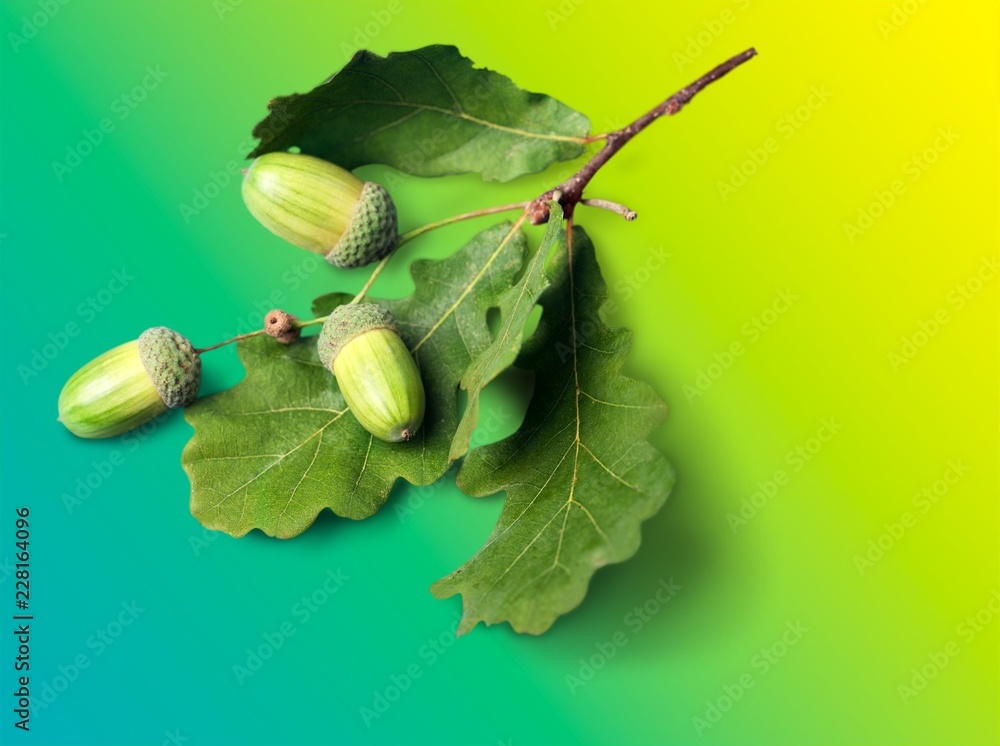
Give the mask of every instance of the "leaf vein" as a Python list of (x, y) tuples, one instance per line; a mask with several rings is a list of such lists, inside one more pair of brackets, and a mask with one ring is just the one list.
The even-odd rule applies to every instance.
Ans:
[(413, 55), (424, 63), (441, 83), (451, 97), (457, 112), (461, 114), (465, 113), (458, 99), (453, 90), (437, 70), (432, 63), (422, 56), (414, 52)]
[[(375, 80), (391, 90), (397, 97), (400, 102), (405, 102), (405, 98), (401, 92), (387, 80), (381, 76), (374, 73), (360, 70), (356, 68), (346, 67), (344, 71), (363, 77), (366, 77)], [(339, 102), (352, 106), (358, 103), (372, 103), (370, 102), (362, 102), (352, 101), (350, 102)]]
[(658, 407), (647, 405), (637, 405), (616, 403), (600, 399), (581, 389), (580, 393), (593, 401), (593, 402), (611, 407), (641, 410), (650, 410), (655, 409)]
[(320, 433), (312, 459), (293, 489), (291, 491), (288, 500), (279, 515), (276, 522), (276, 529), (280, 530), (281, 519), (285, 516), (289, 506), (294, 502), (295, 494), (309, 473), (315, 463), (322, 446), (323, 436)]
[(458, 112), (434, 105), (409, 102), (404, 100), (396, 101), (358, 99), (338, 102), (348, 107), (359, 105), (379, 105), (412, 108), (420, 113), (428, 111), (464, 120), (488, 129), (493, 129), (515, 135), (520, 137), (573, 143), (582, 145), (586, 143), (586, 137), (533, 132), (492, 122), (475, 117), (463, 112)]
[(538, 489), (535, 495), (525, 507), (505, 529), (499, 534), (488, 541), (483, 548), (484, 549), (494, 543), (508, 533), (527, 512), (532, 507), (546, 487), (558, 471), (573, 445), (572, 443), (564, 453), (562, 457), (543, 484)]
[(357, 143), (369, 139), (374, 136), (390, 129), (420, 114), (420, 111), (416, 110), (401, 117), (353, 138), (353, 142)]
[(354, 492), (357, 492), (362, 478), (365, 472), (367, 465), (373, 440), (373, 436), (369, 435), (369, 441), (365, 456), (358, 475), (354, 488)]
[(616, 473), (601, 461), (586, 444), (581, 443), (581, 445), (591, 457), (602, 469), (619, 482), (630, 489), (637, 491), (641, 491), (637, 486), (630, 483)]
[(511, 228), (502, 240), (495, 251), (490, 255), (485, 264), (471, 280), (460, 295), (416, 345), (412, 348), (412, 352), (416, 352), (437, 330), (445, 320), (451, 316), (481, 279), (487, 270), (525, 221), (527, 216), (525, 211)]

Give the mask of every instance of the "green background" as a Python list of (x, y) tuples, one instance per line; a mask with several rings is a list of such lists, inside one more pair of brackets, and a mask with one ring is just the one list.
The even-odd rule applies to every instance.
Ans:
[[(12, 696), (3, 701), (2, 741), (36, 744), (476, 743), (991, 744), (998, 742), (997, 345), (998, 143), (998, 5), (994, 2), (606, 2), (575, 0), (470, 4), (456, 1), (91, 3), (44, 1), (3, 3), (0, 217), (5, 340), (2, 352), (2, 605), (13, 614), (14, 507), (30, 506), (32, 526), (32, 694), (40, 703), (27, 734), (13, 729)], [(426, 589), (480, 547), (500, 511), (502, 496), (472, 501), (446, 481), (430, 489), (397, 488), (382, 513), (360, 524), (323, 515), (308, 533), (285, 543), (255, 533), (239, 541), (203, 531), (187, 510), (188, 482), (177, 461), (191, 428), (177, 415), (117, 441), (80, 442), (54, 421), (61, 384), (85, 361), (155, 325), (168, 325), (203, 346), (253, 327), (273, 304), (303, 315), (315, 294), (360, 288), (366, 272), (337, 272), (268, 234), (244, 211), (235, 175), (269, 97), (310, 88), (340, 67), (359, 44), (381, 53), (440, 42), (588, 114), (596, 132), (622, 125), (718, 62), (753, 44), (761, 56), (625, 148), (592, 184), (591, 195), (626, 201), (641, 217), (634, 223), (580, 208), (618, 307), (609, 320), (636, 333), (626, 370), (653, 383), (672, 409), (653, 439), (678, 470), (678, 484), (664, 509), (645, 525), (638, 556), (596, 574), (584, 604), (537, 639), (482, 625), (450, 645), (460, 600), (436, 601)], [(531, 197), (564, 176), (567, 165), (503, 186), (464, 177), (402, 180), (392, 186), (404, 230), (465, 210)], [(517, 381), (506, 380), (484, 402), (482, 442), (515, 428)], [(440, 230), (406, 248), (405, 258), (446, 255), (489, 221)], [(232, 347), (206, 357), (205, 393), (232, 385), (243, 375)], [(671, 580), (682, 588), (639, 626), (628, 615)], [(412, 287), (400, 260), (376, 284), (375, 294), (403, 295)], [(282, 643), (251, 677), (233, 673), (271, 639)], [(13, 692), (13, 637), (5, 634), (0, 652), (4, 694)], [(743, 507), (780, 469), (788, 478), (755, 508)], [(333, 595), (319, 592), (330, 572), (348, 577)], [(796, 297), (783, 313), (765, 314), (783, 291)], [(591, 658), (601, 667), (581, 686), (572, 681)], [(380, 694), (395, 700), (382, 715), (365, 718)], [(315, 592), (324, 601), (306, 614), (298, 603)], [(826, 419), (838, 432), (815, 441)]]

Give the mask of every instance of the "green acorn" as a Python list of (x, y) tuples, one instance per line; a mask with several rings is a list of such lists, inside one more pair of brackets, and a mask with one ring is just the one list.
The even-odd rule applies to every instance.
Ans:
[(389, 442), (407, 441), (413, 436), (421, 424), (424, 415), (425, 395), (419, 372), (411, 354), (399, 335), (395, 317), (389, 310), (374, 304), (349, 304), (337, 307), (328, 317), (319, 336), (318, 347), (320, 360), (337, 378), (340, 390), (359, 423), (374, 436)]
[(243, 198), (249, 210), (267, 229), (298, 247), (324, 255), (329, 263), (342, 268), (355, 268), (380, 260), (392, 251), (397, 241), (397, 219), (395, 207), (387, 191), (376, 182), (364, 182), (349, 172), (319, 158), (285, 152), (271, 152), (256, 158), (245, 173), (242, 189)]
[(186, 338), (165, 327), (154, 327), (143, 332), (138, 339), (121, 345), (104, 353), (81, 368), (66, 383), (59, 397), (59, 420), (75, 435), (85, 438), (104, 438), (119, 435), (141, 425), (169, 409), (188, 405), (196, 398), (200, 383), (201, 365), (200, 357)]

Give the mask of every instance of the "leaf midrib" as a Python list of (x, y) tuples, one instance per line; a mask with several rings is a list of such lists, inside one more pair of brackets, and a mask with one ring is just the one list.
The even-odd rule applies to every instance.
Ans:
[[(579, 401), (581, 390), (579, 383), (579, 367), (577, 349), (577, 323), (575, 305), (576, 296), (572, 247), (572, 224), (570, 223), (567, 239), (568, 267), (570, 306), (570, 325), (572, 332), (572, 350), (574, 379), (574, 418), (575, 432), (573, 440), (536, 494), (520, 514), (497, 536), (488, 541), (484, 549), (506, 535), (537, 501), (564, 462), (570, 450), (574, 451), (573, 473), (571, 478), (569, 497), (535, 534), (524, 548), (482, 594), (485, 598), (492, 591), (535, 544), (561, 512), (565, 511), (564, 519), (560, 528), (555, 557), (552, 564), (541, 573), (540, 577), (560, 566), (567, 574), (572, 575), (559, 560), (566, 527), (573, 504), (578, 505), (588, 518), (598, 535), (610, 546), (612, 542), (585, 504), (575, 499), (575, 488), (578, 480), (580, 448), (584, 447), (605, 471), (609, 471), (582, 442), (580, 436), (581, 419)], [(539, 578), (535, 577), (530, 583), (515, 588), (497, 603), (503, 605), (513, 593), (522, 591)], [(629, 484), (615, 475), (624, 484)]]
[[(391, 106), (410, 109), (417, 114), (428, 111), (464, 120), (482, 127), (508, 133), (522, 138), (566, 142), (583, 146), (588, 143), (587, 137), (533, 132), (485, 120), (463, 112), (459, 112), (435, 105), (403, 101), (355, 99), (330, 102), (334, 106), (349, 108), (356, 105), (374, 105)], [(378, 127), (356, 139), (365, 139), (374, 134), (376, 130), (382, 132), (387, 131), (407, 120), (407, 117)], [(306, 110), (289, 121), (288, 130), (305, 118), (313, 114), (315, 110)], [(337, 112), (329, 116), (336, 116), (343, 112)]]

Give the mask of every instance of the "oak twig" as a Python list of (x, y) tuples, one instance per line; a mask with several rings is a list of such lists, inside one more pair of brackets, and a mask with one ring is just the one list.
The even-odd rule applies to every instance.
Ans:
[[(561, 205), (567, 222), (569, 236), (572, 236), (573, 215), (576, 205), (582, 204), (614, 212), (631, 221), (637, 217), (636, 213), (624, 205), (603, 199), (583, 199), (583, 191), (599, 170), (637, 134), (661, 117), (675, 115), (700, 91), (755, 56), (757, 52), (753, 47), (724, 62), (671, 96), (627, 126), (606, 134), (583, 138), (582, 142), (604, 141), (603, 147), (572, 176), (561, 184), (548, 190), (529, 202), (516, 203), (481, 209), (433, 222), (400, 235), (395, 248), (428, 231), (460, 221), (507, 211), (523, 210), (521, 221), (526, 217), (534, 225), (546, 223), (549, 218), (549, 202), (553, 200)], [(350, 303), (361, 302), (393, 254), (391, 253), (377, 264), (368, 280)], [(217, 344), (194, 350), (199, 354), (265, 333), (263, 329), (243, 334)], [(293, 318), (289, 328), (296, 330), (323, 322), (326, 316), (304, 321)]]
[(722, 63), (684, 88), (675, 93), (627, 126), (606, 135), (604, 146), (577, 172), (561, 184), (539, 195), (528, 208), (530, 222), (535, 225), (547, 222), (549, 217), (548, 203), (557, 193), (566, 218), (572, 218), (575, 206), (581, 202), (584, 189), (603, 166), (637, 134), (661, 117), (675, 115), (700, 91), (755, 56), (757, 52), (753, 47)]

